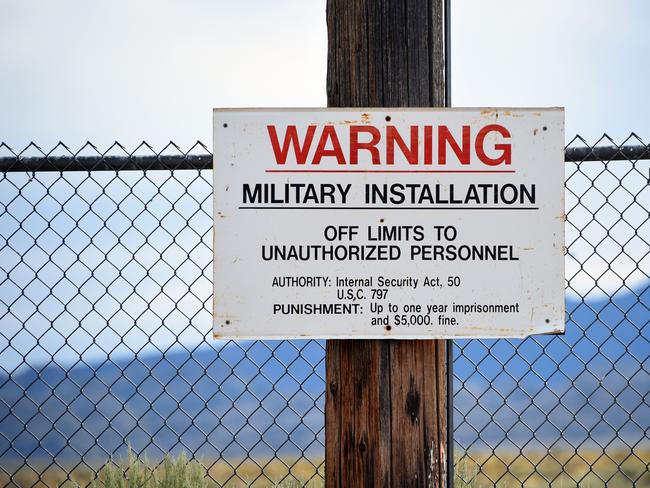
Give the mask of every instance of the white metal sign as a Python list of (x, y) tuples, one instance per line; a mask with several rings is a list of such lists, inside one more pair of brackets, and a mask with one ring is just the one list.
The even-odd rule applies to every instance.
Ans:
[(516, 337), (564, 331), (564, 111), (557, 109), (236, 109), (214, 110), (214, 337), (219, 338), (419, 338)]

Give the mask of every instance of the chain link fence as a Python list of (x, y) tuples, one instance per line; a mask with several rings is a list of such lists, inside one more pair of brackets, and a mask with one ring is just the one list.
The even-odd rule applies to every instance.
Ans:
[[(187, 453), (203, 465), (210, 484), (218, 486), (322, 485), (324, 469), (324, 341), (214, 341), (211, 336), (212, 205), (211, 158), (207, 147), (199, 143), (185, 153), (172, 143), (159, 152), (144, 143), (132, 152), (117, 144), (102, 153), (89, 143), (76, 152), (60, 144), (46, 154), (33, 144), (19, 152), (0, 144), (0, 484), (11, 486), (56, 486), (71, 480), (83, 486), (92, 480), (108, 458), (125, 459), (129, 450), (155, 465), (167, 454)], [(650, 378), (649, 374), (650, 272), (650, 148), (633, 135), (618, 145), (606, 137), (591, 146), (577, 136), (566, 150), (567, 334), (560, 336), (537, 336), (522, 340), (463, 340), (454, 342), (454, 421), (456, 486), (650, 486)]]

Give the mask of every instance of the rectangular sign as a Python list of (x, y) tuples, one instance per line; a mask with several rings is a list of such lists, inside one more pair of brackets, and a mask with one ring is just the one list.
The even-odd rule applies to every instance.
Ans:
[(512, 337), (564, 332), (564, 110), (559, 108), (543, 109), (220, 109), (214, 110), (214, 338), (423, 338)]

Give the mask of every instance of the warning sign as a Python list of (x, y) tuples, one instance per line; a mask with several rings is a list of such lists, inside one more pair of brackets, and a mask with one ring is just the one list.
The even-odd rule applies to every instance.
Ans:
[(214, 334), (215, 338), (418, 338), (513, 337), (564, 332), (564, 111), (558, 108), (546, 109), (235, 109), (214, 110)]

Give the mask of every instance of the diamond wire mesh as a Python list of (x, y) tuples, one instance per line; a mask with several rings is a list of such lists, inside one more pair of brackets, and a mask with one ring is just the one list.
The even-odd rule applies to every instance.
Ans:
[[(168, 453), (187, 452), (205, 467), (209, 482), (218, 486), (262, 486), (281, 483), (322, 485), (324, 449), (324, 343), (320, 341), (214, 341), (211, 337), (211, 173), (206, 162), (207, 148), (199, 143), (185, 153), (172, 143), (158, 153), (144, 143), (131, 153), (116, 143), (105, 153), (88, 144), (74, 153), (61, 144), (46, 154), (32, 144), (18, 154), (0, 144), (0, 156), (5, 164), (0, 183), (0, 483), (18, 486), (55, 486), (67, 480), (88, 483), (109, 457), (124, 458), (128, 449), (156, 464)], [(648, 149), (633, 135), (618, 147), (607, 136), (591, 146), (578, 137), (568, 145), (566, 173), (567, 247), (567, 335), (511, 340), (466, 340), (454, 342), (454, 419), (456, 486), (497, 486), (650, 485), (648, 329), (650, 314), (649, 178)], [(90, 171), (63, 171), (82, 161)], [(107, 161), (133, 171), (106, 171)], [(178, 171), (178, 160), (196, 169)], [(602, 155), (623, 161), (598, 162)]]

